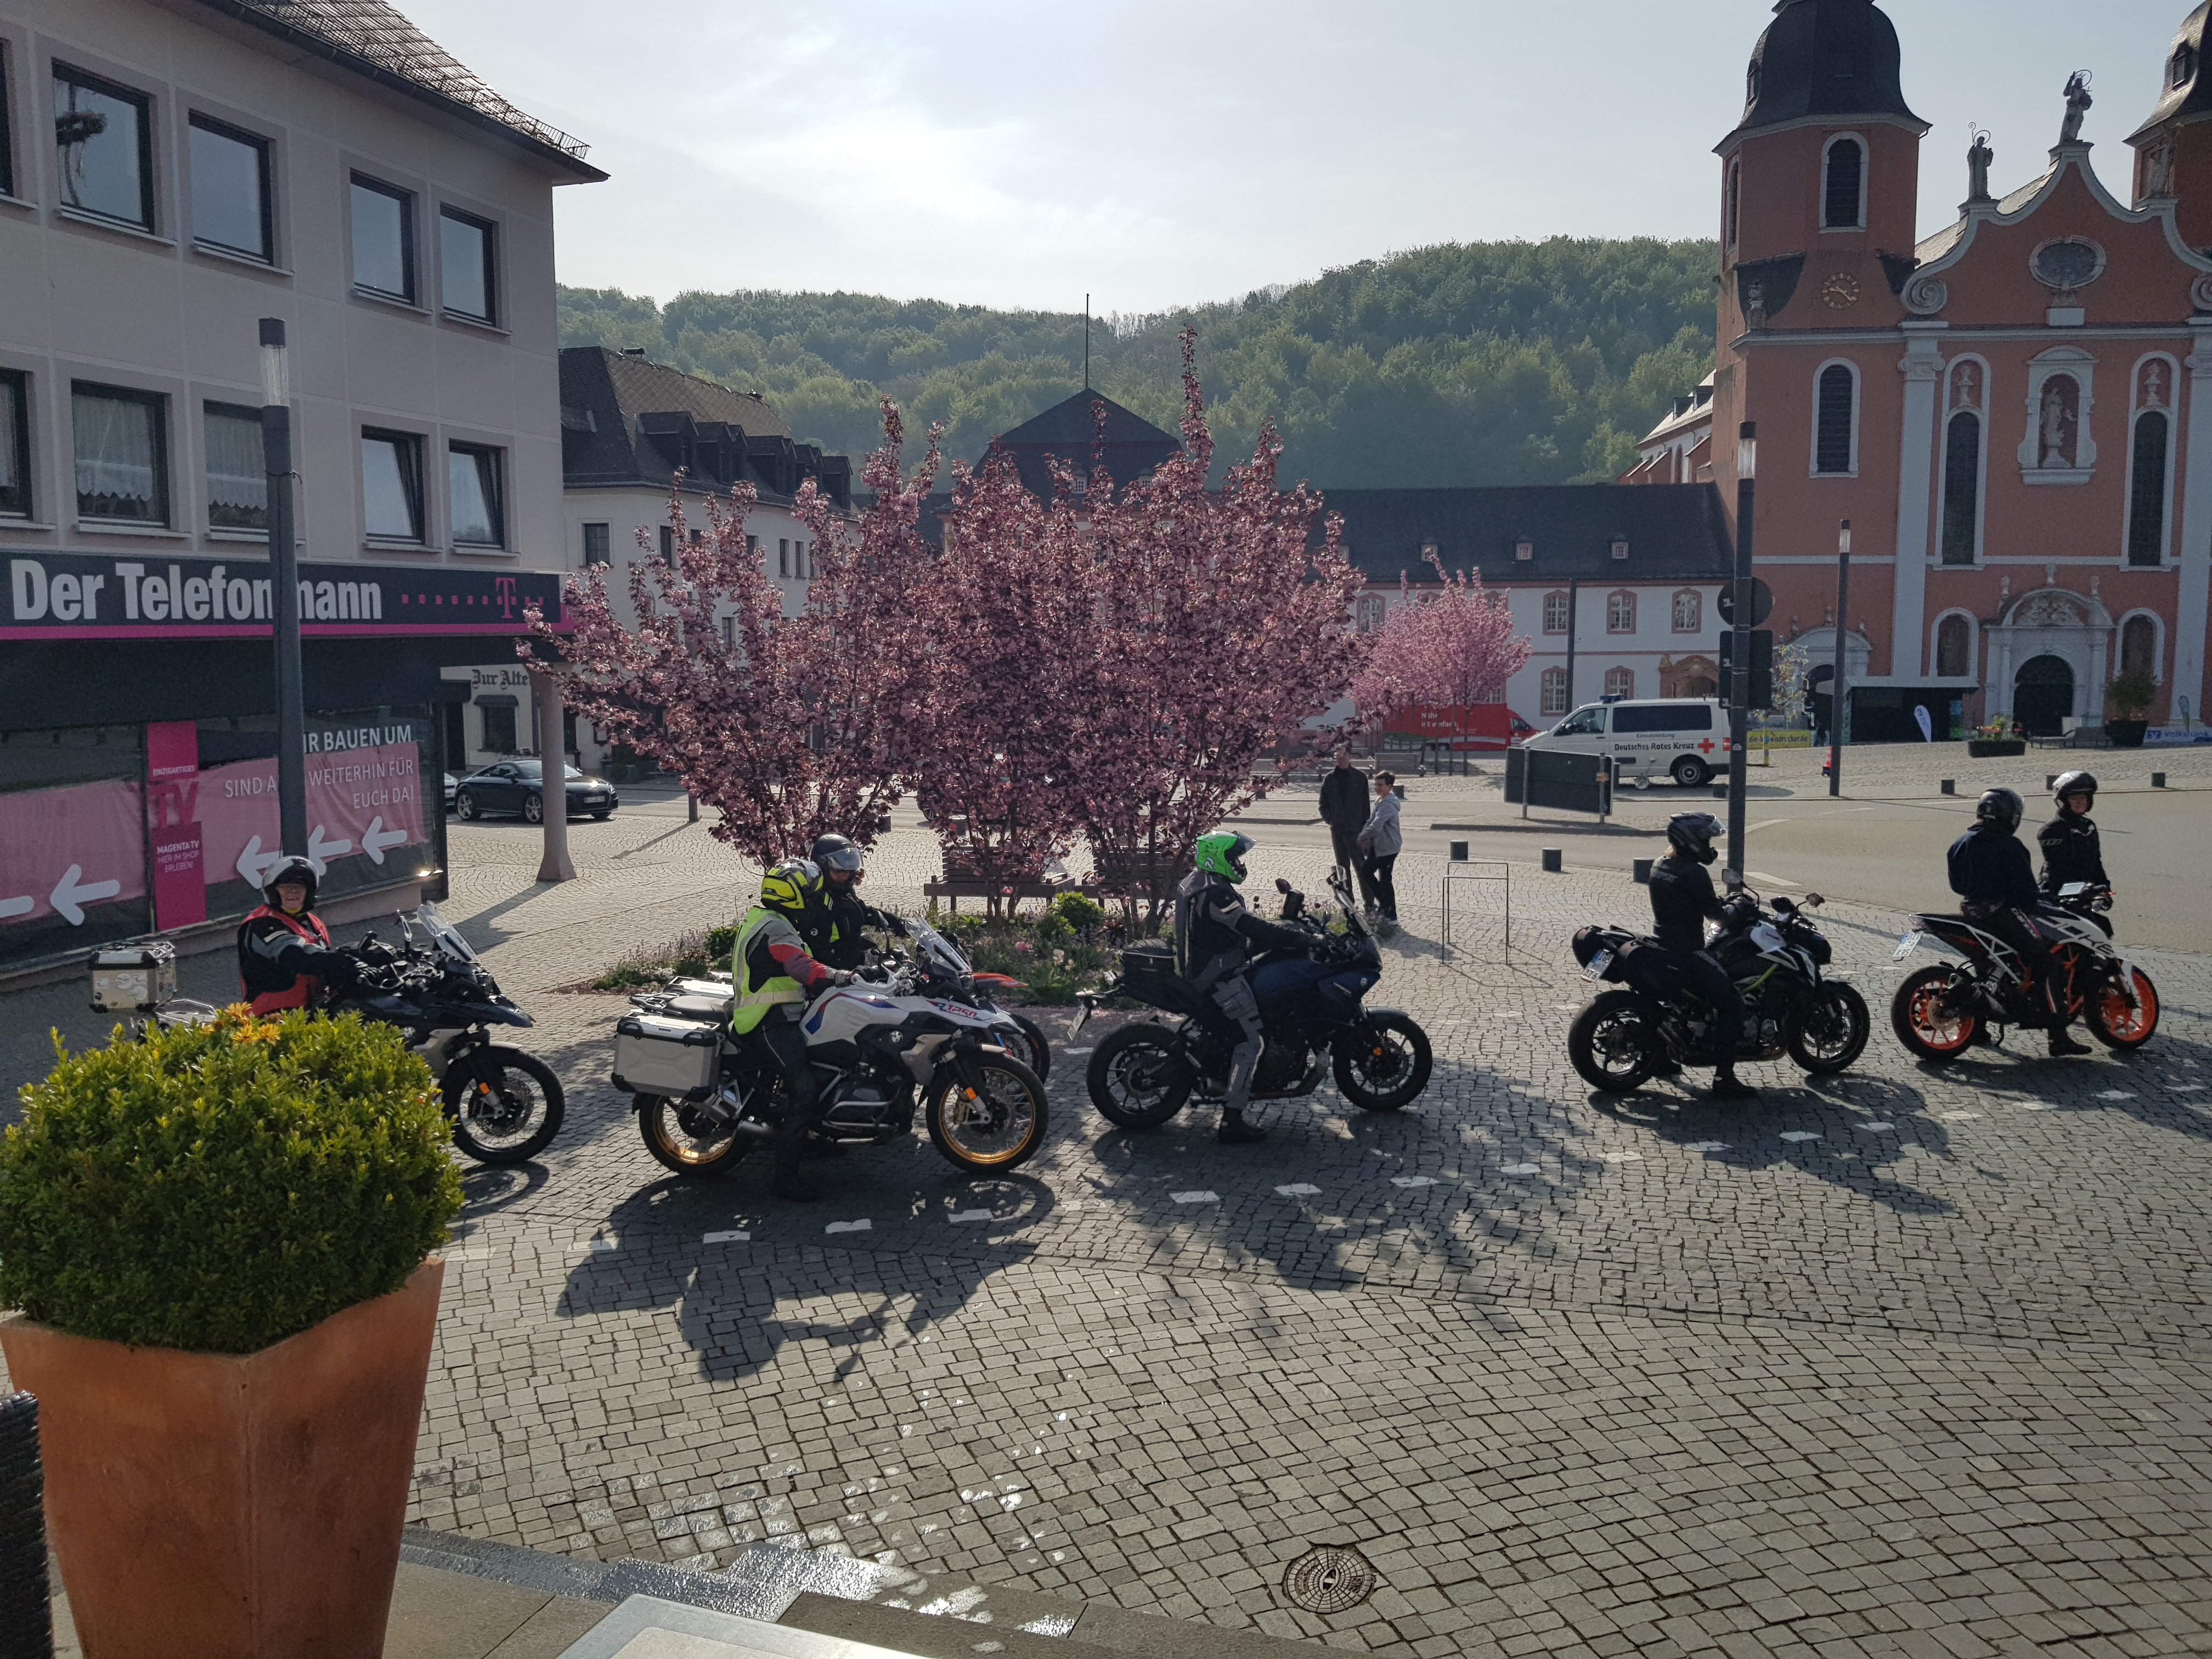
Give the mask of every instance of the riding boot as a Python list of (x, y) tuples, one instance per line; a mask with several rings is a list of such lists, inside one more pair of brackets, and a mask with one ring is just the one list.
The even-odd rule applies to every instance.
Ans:
[(1264, 1140), (1269, 1133), (1265, 1127), (1252, 1123), (1246, 1120), (1240, 1108), (1224, 1109), (1217, 1133), (1217, 1142), (1227, 1145), (1253, 1144)]
[(2071, 1021), (2052, 1025), (2049, 1033), (2049, 1054), (2055, 1058), (2069, 1057), (2088, 1054), (2092, 1051), (2089, 1046), (2075, 1041), (2069, 1034), (2068, 1028)]
[(778, 1199), (798, 1203), (812, 1202), (821, 1196), (820, 1186), (804, 1170), (810, 1124), (798, 1112), (791, 1111), (778, 1126), (775, 1148), (773, 1192)]
[(1716, 1100), (1756, 1099), (1762, 1092), (1756, 1086), (1744, 1083), (1735, 1076), (1731, 1067), (1723, 1066), (1717, 1070), (1708, 1097)]

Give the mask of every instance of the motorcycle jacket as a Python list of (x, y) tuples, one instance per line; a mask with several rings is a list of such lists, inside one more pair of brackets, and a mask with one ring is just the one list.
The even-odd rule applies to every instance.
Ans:
[(805, 936), (818, 960), (833, 969), (853, 970), (864, 966), (870, 946), (865, 936), (866, 927), (884, 926), (882, 914), (861, 901), (854, 890), (830, 889), (825, 903), (819, 911), (810, 911)]
[(1177, 886), (1176, 934), (1178, 970), (1199, 989), (1208, 990), (1226, 975), (1241, 968), (1255, 950), (1284, 949), (1304, 951), (1311, 942), (1304, 933), (1269, 922), (1251, 914), (1234, 884), (1206, 872), (1194, 871)]
[(238, 948), (241, 990), (256, 1015), (309, 1006), (326, 979), (351, 981), (351, 961), (331, 948), (331, 935), (322, 921), (308, 910), (294, 915), (265, 904), (248, 914), (238, 933)]
[(1670, 855), (1654, 861), (1650, 879), (1650, 895), (1654, 917), (1654, 939), (1664, 950), (1692, 953), (1705, 948), (1704, 922), (1723, 920), (1726, 913), (1705, 865)]
[(2033, 912), (2041, 899), (2033, 878), (2030, 855), (2014, 834), (1996, 834), (1978, 825), (1954, 841), (1946, 856), (1951, 889), (1968, 903), (2003, 906)]
[(2054, 894), (2066, 884), (2080, 882), (2108, 886), (2110, 881), (2102, 865), (2100, 833), (2092, 818), (2086, 814), (2077, 815), (2063, 811), (2037, 834), (2044, 860), (2041, 885), (2045, 894)]
[(808, 953), (797, 927), (781, 912), (757, 905), (745, 915), (734, 945), (732, 963), (733, 991), (732, 1028), (738, 1035), (752, 1031), (779, 1006), (790, 1005), (794, 1018), (799, 1006), (829, 980), (831, 970)]

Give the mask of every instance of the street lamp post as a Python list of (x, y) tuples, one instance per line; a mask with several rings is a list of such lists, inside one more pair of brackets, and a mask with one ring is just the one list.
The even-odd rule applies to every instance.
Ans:
[(281, 319), (263, 318), (258, 325), (264, 405), (261, 413), (266, 477), (268, 527), (274, 611), (273, 630), (277, 723), (277, 783), (281, 849), (287, 854), (307, 855), (310, 848), (304, 793), (304, 716), (294, 505), (291, 487), (293, 467), (290, 398), (286, 325)]
[(1840, 522), (1838, 546), (1838, 579), (1831, 690), (1830, 747), (1828, 793), (1832, 797), (1839, 794), (1843, 722), (1847, 698), (1844, 618), (1847, 611), (1851, 542), (1851, 522), (1846, 519)]
[(1723, 873), (1724, 884), (1732, 890), (1742, 886), (1746, 859), (1747, 753), (1752, 626), (1754, 609), (1753, 522), (1756, 441), (1755, 422), (1745, 422), (1741, 425), (1737, 456), (1737, 514), (1729, 704), (1729, 772), (1728, 791), (1728, 863)]

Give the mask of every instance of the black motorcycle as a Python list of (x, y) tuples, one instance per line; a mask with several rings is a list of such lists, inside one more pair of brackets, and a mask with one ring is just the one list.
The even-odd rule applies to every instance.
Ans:
[[(1340, 1091), (1353, 1104), (1369, 1111), (1400, 1110), (1425, 1090), (1433, 1069), (1431, 1043), (1421, 1026), (1402, 1010), (1364, 1007), (1361, 1000), (1382, 976), (1380, 948), (1364, 925), (1340, 876), (1329, 882), (1343, 918), (1340, 932), (1305, 914), (1304, 896), (1279, 879), (1283, 922), (1307, 933), (1311, 941), (1304, 951), (1264, 952), (1245, 970), (1261, 1010), (1266, 1047), (1251, 1089), (1254, 1101), (1310, 1097), (1332, 1068)], [(1090, 1061), (1086, 1079), (1090, 1098), (1103, 1117), (1124, 1129), (1150, 1129), (1170, 1121), (1193, 1097), (1215, 1102), (1225, 1096), (1232, 1051), (1242, 1037), (1207, 996), (1182, 979), (1169, 947), (1153, 945), (1121, 951), (1120, 976), (1079, 997), (1079, 1032), (1103, 1001), (1122, 996), (1173, 1016), (1171, 1022), (1145, 1020), (1121, 1026), (1100, 1042)]]
[(402, 940), (386, 944), (372, 933), (345, 951), (357, 963), (357, 982), (331, 995), (325, 1006), (330, 1013), (351, 1012), (405, 1030), (409, 1046), (426, 1060), (437, 1078), (456, 1146), (471, 1158), (486, 1164), (513, 1164), (532, 1158), (553, 1140), (563, 1121), (565, 1098), (554, 1072), (534, 1055), (494, 1042), (490, 1026), (531, 1027), (534, 1020), (505, 995), (462, 936), (426, 901), (415, 912), (427, 942), (418, 942), (406, 916), (398, 916)]
[[(1825, 902), (1818, 893), (1808, 894), (1802, 907), (1780, 896), (1765, 910), (1747, 890), (1730, 899), (1720, 932), (1706, 948), (1730, 976), (1744, 1002), (1746, 1022), (1733, 1055), (1737, 1060), (1772, 1060), (1786, 1054), (1809, 1074), (1839, 1073), (1860, 1057), (1869, 1040), (1871, 1018), (1856, 988), (1823, 975), (1831, 960), (1831, 945), (1808, 914)], [(1570, 1060), (1584, 1081), (1601, 1092), (1628, 1092), (1670, 1066), (1716, 1064), (1714, 1011), (1678, 979), (1666, 953), (1650, 941), (1617, 927), (1589, 927), (1576, 933), (1572, 946), (1588, 981), (1620, 987), (1603, 992), (1580, 1012), (1567, 1034)]]

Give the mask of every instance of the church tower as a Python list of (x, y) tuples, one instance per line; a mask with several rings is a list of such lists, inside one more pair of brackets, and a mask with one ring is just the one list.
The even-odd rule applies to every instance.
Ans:
[(2138, 208), (2170, 199), (2177, 202), (2176, 222), (2185, 244), (2200, 250), (2212, 247), (2212, 73), (2203, 62), (2209, 14), (2212, 14), (2212, 0), (2203, 0), (2182, 22), (2162, 66), (2160, 99), (2148, 118), (2127, 141), (2136, 150), (2133, 200)]

